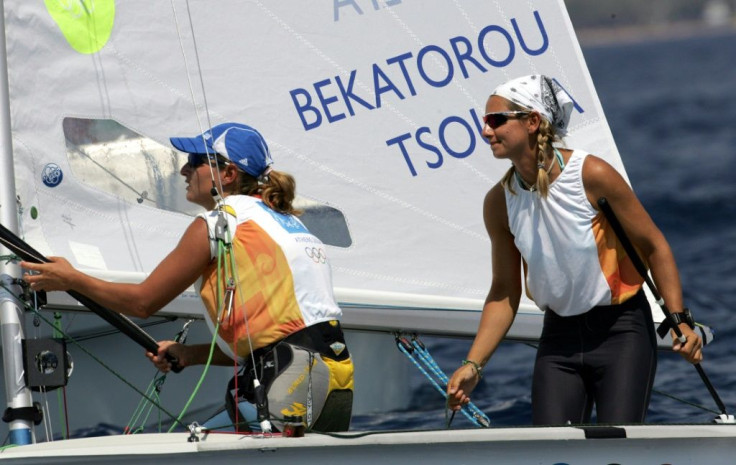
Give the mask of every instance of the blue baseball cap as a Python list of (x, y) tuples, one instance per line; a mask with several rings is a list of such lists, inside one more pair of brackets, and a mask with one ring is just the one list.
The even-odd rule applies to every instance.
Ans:
[(258, 131), (247, 125), (229, 122), (217, 125), (198, 136), (187, 138), (173, 137), (169, 140), (177, 150), (187, 153), (209, 155), (218, 154), (228, 159), (245, 172), (255, 177), (261, 176), (273, 162), (266, 141)]

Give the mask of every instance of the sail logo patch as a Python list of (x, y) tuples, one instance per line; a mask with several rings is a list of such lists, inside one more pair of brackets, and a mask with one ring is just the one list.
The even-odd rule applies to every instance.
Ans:
[(47, 186), (52, 188), (58, 186), (62, 182), (63, 178), (63, 173), (61, 169), (57, 164), (53, 163), (49, 163), (45, 165), (42, 171), (42, 178), (43, 184)]
[(113, 27), (115, 15), (115, 0), (78, 0), (74, 1), (44, 0), (47, 10), (60, 29), (70, 46), (79, 53), (86, 54), (93, 54), (102, 49), (110, 37)]

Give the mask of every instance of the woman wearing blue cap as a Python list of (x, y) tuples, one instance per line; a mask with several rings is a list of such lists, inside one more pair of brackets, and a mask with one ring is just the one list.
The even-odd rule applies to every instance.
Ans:
[(668, 244), (621, 175), (607, 162), (582, 150), (565, 150), (554, 145), (565, 133), (574, 102), (554, 80), (540, 74), (514, 79), (496, 88), (486, 103), (483, 132), (496, 158), (510, 160), (512, 165), (504, 178), (487, 193), (484, 203), (484, 220), (492, 245), (492, 284), (484, 306), (478, 333), (461, 367), (456, 370), (448, 384), (448, 400), (453, 410), (468, 402), (485, 365), (512, 324), (521, 298), (523, 274), (527, 294), (546, 314), (536, 358), (532, 386), (532, 415), (535, 425), (589, 423), (595, 403), (598, 423), (643, 423), (656, 371), (656, 341), (649, 305), (642, 288), (643, 281), (596, 202), (603, 196), (622, 216), (621, 223), (646, 262), (665, 301), (682, 322), (679, 326), (688, 341), (684, 345), (676, 341), (673, 348), (691, 362), (702, 360), (702, 340), (692, 331), (691, 320), (683, 310), (682, 293), (675, 261)]
[[(175, 248), (141, 284), (110, 283), (81, 273), (62, 258), (52, 258), (49, 264), (22, 263), (24, 267), (38, 273), (24, 277), (33, 290), (75, 290), (111, 309), (130, 316), (147, 318), (194, 284), (206, 308), (206, 320), (218, 339), (211, 363), (222, 365), (238, 364), (241, 370), (228, 388), (229, 412), (235, 424), (250, 423), (257, 417), (263, 429), (270, 426), (265, 420), (269, 415), (280, 428), (285, 417), (300, 417), (308, 428), (318, 431), (343, 431), (348, 429), (352, 409), (353, 366), (338, 319), (342, 315), (333, 294), (330, 266), (325, 247), (299, 220), (292, 204), (295, 197), (295, 181), (291, 175), (271, 169), (272, 161), (266, 142), (256, 129), (243, 124), (223, 123), (194, 138), (170, 138), (175, 148), (188, 154), (188, 160), (181, 170), (186, 182), (186, 199), (206, 209), (192, 222)], [(166, 356), (173, 357), (181, 367), (207, 363), (211, 345), (185, 345), (171, 341), (161, 341), (158, 354), (146, 354), (161, 371), (169, 371), (172, 367)], [(241, 398), (258, 406), (258, 411), (235, 406)]]

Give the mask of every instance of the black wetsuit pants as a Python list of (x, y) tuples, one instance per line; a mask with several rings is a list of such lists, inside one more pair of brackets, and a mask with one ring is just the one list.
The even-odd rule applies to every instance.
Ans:
[(590, 423), (592, 406), (596, 405), (597, 422), (610, 424), (643, 423), (646, 414), (656, 369), (656, 338), (649, 305), (645, 293), (641, 292), (620, 305), (595, 307), (584, 314), (570, 317), (561, 317), (547, 310), (535, 364), (532, 391), (533, 424), (540, 425)]

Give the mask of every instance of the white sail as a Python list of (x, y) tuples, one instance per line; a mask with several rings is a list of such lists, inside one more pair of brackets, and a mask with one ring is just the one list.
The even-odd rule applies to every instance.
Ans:
[(484, 299), (490, 280), (490, 245), (482, 224), (481, 206), (484, 194), (500, 177), (509, 164), (495, 160), (480, 134), (480, 119), (488, 93), (498, 83), (522, 74), (541, 73), (554, 77), (576, 101), (568, 145), (592, 150), (621, 169), (621, 162), (562, 2), (402, 1), (265, 2), (261, 1), (119, 2), (103, 1), (30, 3), (17, 0), (6, 2), (12, 119), (22, 232), (26, 240), (43, 253), (68, 257), (79, 268), (116, 273), (148, 273), (173, 246), (191, 217), (173, 210), (185, 211), (177, 169), (182, 163), (167, 143), (169, 135), (194, 135), (210, 125), (228, 120), (250, 123), (265, 134), (278, 168), (296, 175), (300, 197), (330, 208), (339, 234), (328, 249), (336, 284), (350, 300), (366, 293), (398, 293), (449, 299)]

